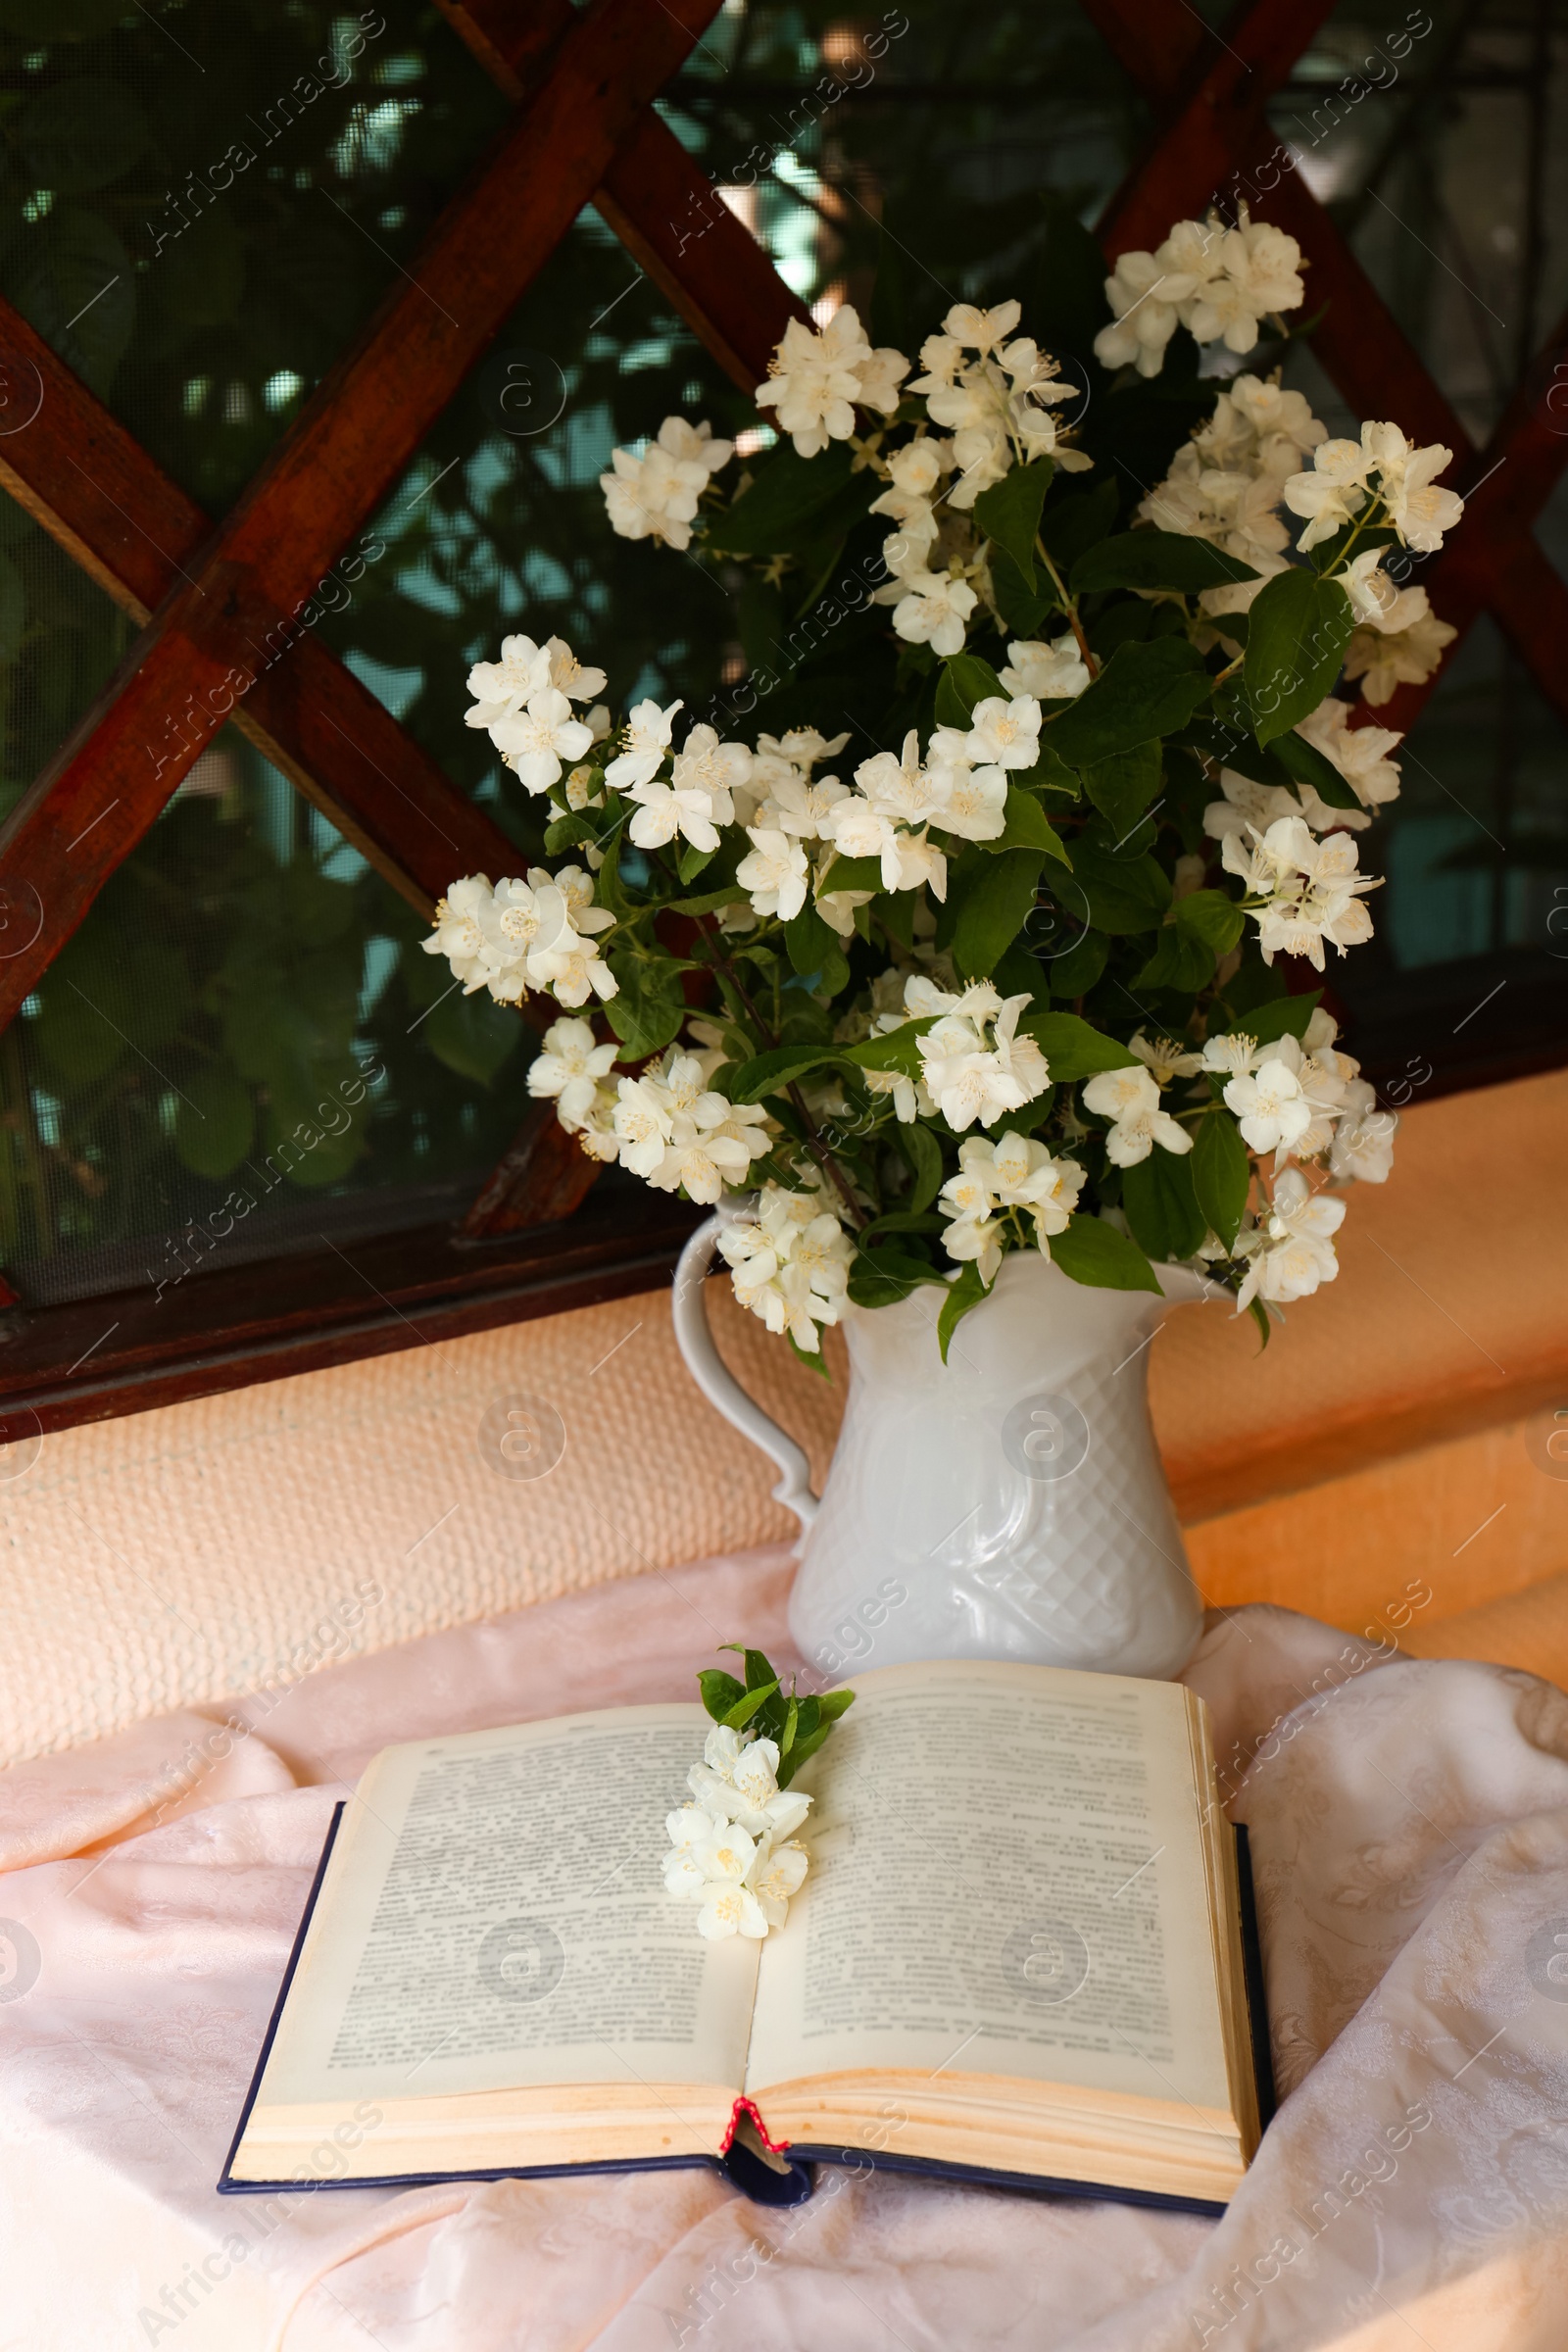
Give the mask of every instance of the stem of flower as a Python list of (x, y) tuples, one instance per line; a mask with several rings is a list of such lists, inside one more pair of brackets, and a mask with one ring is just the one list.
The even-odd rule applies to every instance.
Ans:
[[(797, 1084), (791, 1081), (784, 1090), (801, 1122), (807, 1149), (840, 1195), (853, 1227), (862, 1228), (867, 1220), (843, 1170), (822, 1140)], [(700, 934), (706, 941), (715, 967), (724, 973), (756, 1026), (766, 1051), (776, 1047), (777, 1041), (758, 1010), (733, 962), (719, 946), (716, 931), (709, 928), (713, 918), (698, 917)]]
[(1086, 668), (1092, 680), (1100, 674), (1100, 663), (1091, 650), (1078, 616), (1076, 601), (1070, 597), (1058, 570), (1037, 533), (1036, 550), (1045, 566), (1062, 604)]

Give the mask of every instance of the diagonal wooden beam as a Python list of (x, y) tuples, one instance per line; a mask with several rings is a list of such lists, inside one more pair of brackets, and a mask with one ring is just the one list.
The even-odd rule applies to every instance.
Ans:
[[(1361, 416), (1392, 415), (1417, 442), (1440, 441), (1455, 450), (1454, 483), (1469, 496), (1500, 466), (1506, 471), (1518, 423), (1510, 412), (1486, 454), (1479, 452), (1333, 220), (1296, 172), (1282, 172), (1257, 208), (1296, 238), (1311, 267), (1311, 306), (1326, 306), (1313, 334), (1313, 353)], [(1518, 644), (1544, 696), (1568, 721), (1568, 669), (1559, 657), (1568, 636), (1568, 588), (1529, 532), (1531, 523), (1568, 458), (1568, 446), (1545, 403), (1560, 346), (1548, 345), (1532, 375), (1545, 372), (1529, 440), (1529, 459), (1509, 480), (1507, 520), (1490, 523), (1486, 505), (1468, 511), (1464, 528), (1428, 576), (1443, 614), (1463, 632), (1487, 603)], [(1150, 98), (1189, 122), (1200, 99), (1181, 93), (1240, 87), (1216, 61), (1223, 43), (1177, 1), (1152, 25), (1148, 0), (1081, 0), (1086, 12), (1130, 76)], [(1197, 186), (1204, 173), (1164, 156), (1177, 128), (1164, 134), (1139, 171), (1152, 175), (1155, 195), (1129, 182), (1113, 202), (1101, 230), (1109, 255), (1156, 244), (1177, 217), (1200, 212), (1209, 199), (1244, 180), (1232, 155), (1220, 162), (1212, 134), (1223, 116), (1215, 107), (1201, 127), (1207, 189)], [(1403, 690), (1377, 716), (1407, 729), (1438, 680)], [(1255, 8), (1222, 37), (1245, 54), (1249, 28), (1262, 14)], [(1259, 171), (1275, 152), (1257, 115), (1258, 156), (1250, 170)], [(1254, 55), (1279, 25), (1278, 17), (1253, 27)], [(1233, 110), (1230, 126), (1245, 134), (1250, 121)], [(1302, 12), (1302, 47), (1316, 20)]]
[[(809, 322), (809, 313), (668, 125), (651, 106), (642, 113), (616, 151), (592, 201), (601, 216), (743, 391), (751, 394), (766, 375), (768, 363), (791, 318)], [(576, 13), (570, 0), (437, 0), (442, 12), (501, 88), (518, 101), (537, 85)]]
[[(1246, 142), (1263, 143), (1258, 161), (1273, 148), (1264, 114), (1269, 99), (1331, 11), (1334, 0), (1250, 0), (1227, 24), (1222, 42), (1211, 37), (1195, 49), (1189, 26), (1181, 25), (1171, 46), (1164, 45), (1146, 0), (1084, 0), (1092, 21), (1110, 39), (1102, 16), (1116, 24), (1118, 56), (1124, 33), (1133, 48), (1131, 20), (1136, 20), (1138, 64), (1122, 59), (1136, 81), (1159, 99), (1164, 118), (1152, 146), (1135, 167), (1102, 215), (1100, 238), (1112, 259), (1128, 250), (1153, 250), (1176, 220), (1201, 217), (1209, 201), (1230, 177)], [(1200, 64), (1197, 86), (1184, 93), (1183, 85)]]
[[(514, 855), (512, 843), (484, 810), (460, 792), (376, 697), (309, 630), (278, 665), (263, 673), (232, 714), (243, 732), (412, 905), (426, 912), (460, 870), (499, 871)], [(214, 534), (211, 521), (9, 304), (0, 297), (0, 364), (11, 382), (41, 394), (36, 415), (24, 428), (0, 440), (0, 483), (122, 609), (142, 624), (189, 571)]]
[(292, 433), (257, 477), (216, 542), (166, 600), (120, 671), (0, 830), (0, 858), (25, 875), (43, 903), (43, 926), (31, 947), (0, 963), (0, 1026), (10, 1019), (117, 866), (144, 835), (201, 750), (280, 654), (274, 614), (300, 608), (358, 521), (379, 501), (605, 173), (618, 143), (715, 12), (719, 0), (596, 0), (567, 28), (547, 76), (466, 191), (447, 208), (400, 287), (313, 397)]

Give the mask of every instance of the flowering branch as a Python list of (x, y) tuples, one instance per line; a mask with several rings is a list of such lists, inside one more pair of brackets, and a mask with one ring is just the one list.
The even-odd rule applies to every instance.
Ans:
[[(1463, 512), (1437, 480), (1450, 457), (1379, 419), (1337, 439), (1276, 373), (1228, 376), (1196, 426), (1198, 345), (1245, 356), (1303, 296), (1295, 242), (1244, 214), (1236, 226), (1180, 221), (1154, 255), (1124, 255), (1106, 281), (1106, 320), (1077, 369), (1092, 390), (1093, 453), (1060, 413), (1076, 390), (1010, 303), (954, 306), (917, 356), (871, 344), (848, 305), (819, 331), (792, 322), (756, 396), (778, 443), (732, 498), (722, 483), (735, 444), (676, 416), (601, 477), (613, 529), (744, 569), (764, 601), (793, 564), (818, 563), (829, 514), (871, 589), (849, 616), (869, 717), (829, 740), (774, 681), (774, 731), (731, 740), (710, 716), (674, 732), (682, 705), (640, 701), (617, 726), (568, 647), (517, 634), (470, 672), (470, 713), (543, 817), (546, 866), (452, 885), (427, 949), (502, 1003), (542, 990), (574, 1016), (555, 1022), (527, 1079), (587, 1152), (698, 1202), (733, 1202), (719, 1242), (738, 1298), (810, 1360), (846, 1308), (896, 1304), (924, 1283), (944, 1286), (943, 1344), (1018, 1250), (1037, 1249), (1074, 1281), (1156, 1290), (1160, 1262), (1206, 1266), (1258, 1320), (1337, 1276), (1338, 1185), (1387, 1177), (1395, 1129), (1314, 996), (1288, 990), (1279, 956), (1324, 966), (1373, 934), (1358, 837), (1398, 791), (1397, 735), (1351, 712), (1433, 671), (1455, 633), (1401, 577), (1404, 552), (1432, 553)], [(660, 920), (691, 917), (727, 1018), (692, 1012)], [(1192, 410), (1148, 389), (1173, 351), (1187, 351)], [(1163, 432), (1163, 476), (1145, 494), (1123, 488)], [(646, 880), (621, 869), (622, 842), (650, 858)]]

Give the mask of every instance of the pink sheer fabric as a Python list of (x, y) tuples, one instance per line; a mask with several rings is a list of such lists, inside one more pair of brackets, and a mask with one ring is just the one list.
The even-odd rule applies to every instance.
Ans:
[(0, 1810), (0, 2256), (7, 2341), (44, 2352), (165, 2344), (185, 2352), (1293, 2352), (1330, 2344), (1366, 2352), (1559, 2352), (1568, 2323), (1568, 1697), (1526, 1674), (1482, 1665), (1409, 1660), (1282, 1610), (1248, 1607), (1211, 1623), (1186, 1676), (1209, 1702), (1231, 1809), (1251, 1826), (1282, 2112), (1222, 2222), (827, 2170), (808, 2206), (764, 2213), (702, 2173), (224, 2200), (213, 2192), (334, 1800), (387, 1741), (689, 1691), (694, 1668), (736, 1632), (784, 1657), (788, 1560), (772, 1550), (640, 1578), (324, 1670), (290, 1690), (163, 1719), (3, 1775)]

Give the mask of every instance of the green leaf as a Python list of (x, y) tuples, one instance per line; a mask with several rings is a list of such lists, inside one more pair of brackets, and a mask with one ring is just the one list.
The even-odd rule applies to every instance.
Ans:
[(702, 1702), (710, 1716), (721, 1723), (728, 1712), (744, 1694), (744, 1686), (733, 1676), (722, 1670), (707, 1669), (698, 1671), (698, 1679)]
[(1256, 579), (1256, 571), (1207, 541), (1152, 529), (1142, 529), (1104, 538), (1079, 558), (1072, 568), (1071, 587), (1078, 594), (1120, 588), (1176, 591), (1190, 595), (1210, 587)]
[(800, 1704), (792, 1693), (788, 1700), (783, 1731), (779, 1743), (781, 1759), (788, 1754), (794, 1744), (799, 1726)]
[(975, 705), (988, 698), (1007, 699), (997, 673), (988, 662), (975, 656), (960, 654), (944, 662), (936, 690), (935, 716), (938, 724), (963, 729), (968, 727)]
[(783, 938), (793, 969), (803, 977), (816, 981), (819, 991), (835, 998), (849, 983), (850, 969), (839, 936), (810, 904), (805, 905), (799, 914), (783, 926)]
[(824, 1743), (834, 1727), (830, 1722), (819, 1724), (818, 1728), (810, 1735), (798, 1739), (788, 1758), (781, 1758), (776, 1777), (780, 1788), (787, 1788), (801, 1768)]
[(927, 1210), (941, 1189), (944, 1177), (944, 1165), (940, 1147), (932, 1131), (916, 1120), (898, 1126), (898, 1142), (910, 1162), (915, 1180), (909, 1198), (908, 1214), (919, 1215)]
[(1195, 1197), (1209, 1229), (1229, 1248), (1233, 1247), (1245, 1211), (1251, 1175), (1251, 1162), (1239, 1129), (1228, 1111), (1216, 1106), (1199, 1125), (1191, 1157)]
[(843, 1050), (830, 1046), (792, 1046), (773, 1049), (743, 1063), (731, 1073), (728, 1090), (730, 1101), (742, 1103), (760, 1102), (768, 1093), (781, 1092), (801, 1076), (843, 1058)]
[(1170, 902), (1171, 882), (1155, 859), (1145, 853), (1134, 857), (1113, 857), (1105, 847), (1081, 837), (1074, 846), (1074, 883), (1084, 896), (1093, 929), (1115, 935), (1156, 929)]
[(150, 142), (148, 123), (140, 102), (126, 82), (96, 75), (81, 75), (54, 82), (29, 100), (7, 127), (25, 157), (34, 184), (68, 196), (104, 188), (129, 169)]
[(1293, 729), (1289, 729), (1272, 741), (1269, 755), (1283, 767), (1293, 782), (1312, 787), (1327, 806), (1344, 808), (1357, 808), (1361, 806), (1352, 788), (1329, 759), (1316, 747)]
[(1190, 1259), (1203, 1240), (1207, 1222), (1196, 1199), (1190, 1154), (1175, 1154), (1156, 1144), (1146, 1159), (1122, 1171), (1122, 1205), (1135, 1239), (1155, 1262)]
[(1034, 906), (1044, 856), (1038, 850), (1019, 849), (1005, 852), (980, 865), (973, 885), (966, 890), (959, 909), (953, 944), (954, 959), (961, 975), (971, 979), (988, 976), (1022, 929)]
[(1054, 587), (1048, 580), (1042, 592), (1031, 592), (1017, 567), (1004, 551), (993, 546), (991, 561), (992, 584), (1001, 616), (1007, 632), (1014, 637), (1034, 639), (1047, 615), (1056, 608), (1057, 601)]
[(1022, 788), (1032, 792), (1049, 791), (1076, 801), (1083, 798), (1080, 774), (1062, 760), (1048, 742), (1042, 742), (1036, 763), (1029, 769), (1014, 773), (1009, 779), (1009, 788)]
[(1035, 587), (1035, 545), (1045, 498), (1054, 471), (1054, 462), (1047, 458), (1014, 469), (980, 493), (972, 506), (975, 521), (988, 537), (1006, 552), (1032, 593)]
[(1113, 526), (1119, 502), (1116, 481), (1107, 476), (1093, 488), (1053, 504), (1043, 515), (1039, 536), (1058, 568), (1068, 573), (1086, 550), (1104, 536)]
[(1005, 806), (1005, 830), (998, 840), (980, 846), (998, 854), (1009, 849), (1026, 848), (1039, 850), (1070, 868), (1072, 861), (1064, 844), (1033, 795), (1015, 782), (1009, 782)]
[(446, 995), (423, 1023), (420, 1032), (428, 1048), (448, 1068), (488, 1088), (521, 1044), (525, 1031), (515, 1008), (499, 1004), (481, 990), (469, 996), (455, 989)]
[(1168, 989), (1188, 996), (1201, 990), (1213, 975), (1216, 960), (1214, 951), (1202, 938), (1170, 923), (1160, 929), (1153, 952), (1134, 979), (1133, 987), (1145, 990)]
[(1032, 1037), (1048, 1060), (1053, 1084), (1070, 1083), (1105, 1071), (1129, 1067), (1136, 1058), (1128, 1048), (1095, 1028), (1091, 1023), (1070, 1012), (1051, 1011), (1027, 1015), (1020, 1024), (1021, 1032)]
[(1246, 915), (1241, 906), (1223, 891), (1205, 888), (1173, 902), (1171, 912), (1175, 925), (1204, 941), (1219, 955), (1227, 954), (1237, 945), (1246, 927)]
[(880, 893), (883, 889), (880, 860), (876, 858), (849, 858), (840, 857), (834, 859), (818, 886), (818, 897), (851, 891)]
[(254, 1106), (251, 1092), (230, 1068), (218, 1063), (188, 1079), (175, 1107), (174, 1149), (181, 1162), (196, 1174), (215, 1180), (223, 1177), (243, 1159), (251, 1145), (254, 1127)]
[(779, 1685), (776, 1675), (771, 1681), (755, 1688), (749, 1687), (720, 1720), (728, 1728), (739, 1730), (749, 1723)]
[(1250, 1035), (1258, 1045), (1275, 1042), (1286, 1035), (1300, 1039), (1321, 997), (1322, 991), (1313, 991), (1298, 996), (1288, 995), (1277, 998), (1238, 1016), (1232, 1029)]
[(856, 1694), (853, 1690), (840, 1690), (821, 1695), (818, 1702), (823, 1719), (831, 1723), (839, 1719), (855, 1701)]
[(1186, 638), (1167, 638), (1119, 646), (1097, 678), (1067, 709), (1047, 722), (1044, 738), (1058, 758), (1081, 768), (1180, 729), (1210, 693), (1212, 682), (1195, 647)]
[(677, 867), (679, 879), (684, 884), (689, 884), (698, 878), (717, 855), (717, 851), (706, 851), (689, 842), (681, 848)]
[(1158, 1292), (1160, 1287), (1145, 1252), (1132, 1240), (1102, 1219), (1086, 1213), (1075, 1213), (1062, 1233), (1050, 1237), (1051, 1259), (1070, 1278), (1086, 1286)]
[(922, 1065), (918, 1041), (932, 1025), (937, 1016), (931, 1015), (904, 1023), (898, 1030), (878, 1036), (853, 1047), (835, 1049), (837, 1057), (858, 1068), (892, 1071), (911, 1077), (918, 1074)]
[(13, 240), (6, 254), (3, 274), (5, 292), (67, 365), (74, 368), (102, 399), (107, 398), (135, 321), (138, 280), (130, 258), (111, 222), (94, 209), (70, 204)]
[(1252, 605), (1243, 673), (1259, 745), (1266, 745), (1289, 731), (1326, 697), (1339, 673), (1353, 625), (1353, 612), (1344, 588), (1303, 568), (1294, 567), (1267, 581)]
[(960, 1321), (990, 1295), (974, 1261), (964, 1265), (947, 1290), (947, 1295), (938, 1319), (938, 1335), (941, 1357), (944, 1364), (948, 1362), (950, 1346)]
[(847, 443), (834, 442), (814, 459), (802, 459), (787, 436), (761, 462), (749, 488), (708, 525), (706, 546), (717, 551), (754, 555), (794, 554), (824, 536), (847, 497), (860, 498), (862, 513), (878, 492), (879, 481), (869, 468), (854, 476), (854, 454)]
[(619, 993), (603, 1007), (612, 1030), (622, 1042), (621, 1059), (636, 1060), (660, 1051), (675, 1039), (685, 1018), (686, 1009), (678, 973), (663, 963), (626, 949), (611, 950), (606, 958), (618, 984)]
[(1249, 1303), (1249, 1310), (1260, 1333), (1260, 1353), (1268, 1345), (1271, 1337), (1272, 1325), (1265, 1303), (1262, 1299), (1254, 1296)]
[(1048, 965), (1053, 996), (1064, 999), (1082, 998), (1095, 987), (1102, 975), (1109, 953), (1109, 941), (1103, 934), (1091, 929), (1085, 931), (1060, 955), (1051, 959)]
[(1089, 764), (1083, 770), (1084, 786), (1091, 801), (1101, 809), (1118, 840), (1129, 832), (1159, 792), (1161, 777), (1161, 749), (1158, 740), (1150, 740), (1120, 754)]

